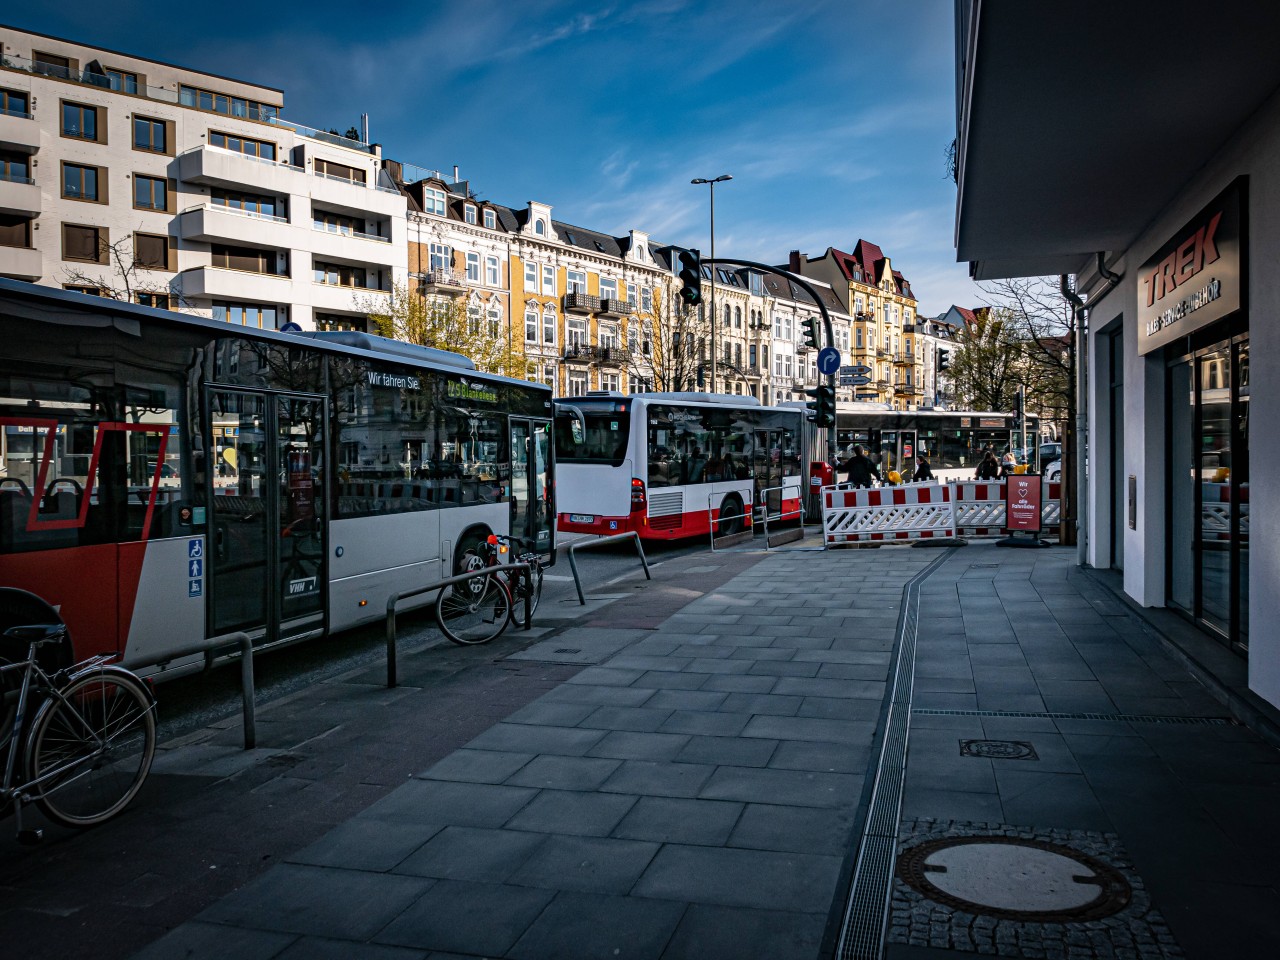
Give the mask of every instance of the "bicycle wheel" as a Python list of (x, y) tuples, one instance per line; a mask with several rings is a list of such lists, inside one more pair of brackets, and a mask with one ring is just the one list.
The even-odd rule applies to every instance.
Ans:
[[(520, 572), (513, 571), (508, 574), (508, 583), (512, 598), (511, 618), (513, 623), (522, 624), (524, 615), (524, 604), (525, 594), (529, 592), (530, 618), (536, 612), (543, 588), (543, 570), (540, 564), (535, 563), (530, 566), (530, 578), (526, 579)], [(530, 583), (532, 583), (532, 589), (530, 594)]]
[(135, 796), (149, 773), (155, 750), (156, 730), (152, 698), (139, 679), (122, 670), (107, 668), (74, 680), (60, 691), (63, 698), (50, 698), (38, 712), (27, 744), (27, 774), (30, 781), (48, 777), (34, 788), (34, 800), (52, 822), (73, 828), (88, 827), (102, 822), (121, 812)]
[(497, 637), (506, 627), (512, 605), (510, 594), (506, 586), (493, 569), (474, 577), (442, 589), (436, 603), (437, 621), (444, 635), (454, 643), (462, 645), (483, 644)]

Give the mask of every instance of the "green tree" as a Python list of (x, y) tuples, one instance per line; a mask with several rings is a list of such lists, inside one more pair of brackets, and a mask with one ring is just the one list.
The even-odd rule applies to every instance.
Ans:
[(1027, 388), (1028, 410), (1046, 420), (1064, 420), (1068, 415), (1070, 368), (1070, 357), (1074, 339), (1074, 314), (1068, 301), (1062, 296), (1058, 278), (1016, 278), (994, 281), (984, 285), (983, 290), (987, 303), (1004, 317), (1021, 345), (1022, 361), (1017, 379)]
[(1013, 409), (1018, 387), (1025, 385), (1024, 370), (1025, 350), (1015, 318), (1006, 310), (999, 308), (981, 308), (975, 311), (975, 319), (961, 328), (956, 339), (957, 349), (949, 370), (960, 406), (977, 410), (1008, 411)]
[(524, 356), (507, 325), (484, 316), (481, 309), (469, 309), (466, 299), (424, 295), (399, 283), (388, 295), (365, 295), (356, 298), (357, 308), (366, 314), (378, 335), (423, 346), (452, 351), (469, 357), (480, 371), (522, 378), (529, 377)]

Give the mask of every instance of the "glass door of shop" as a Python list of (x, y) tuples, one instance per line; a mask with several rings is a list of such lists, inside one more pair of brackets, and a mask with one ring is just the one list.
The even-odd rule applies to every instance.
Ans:
[(261, 633), (260, 644), (295, 637), (322, 627), (325, 584), (325, 547), (323, 445), (324, 402), (316, 398), (233, 390), (209, 390), (210, 449), (213, 453), (210, 481), (209, 616), (212, 636), (238, 631)]
[(1249, 343), (1244, 339), (1221, 344), (1173, 364), (1170, 369), (1170, 487), (1169, 592), (1171, 601), (1222, 637), (1241, 652), (1248, 647), (1249, 519)]

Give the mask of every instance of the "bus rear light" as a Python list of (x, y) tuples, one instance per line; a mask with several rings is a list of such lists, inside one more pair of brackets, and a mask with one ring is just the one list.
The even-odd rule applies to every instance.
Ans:
[(644, 482), (638, 478), (633, 478), (632, 482), (631, 497), (631, 513), (644, 512), (647, 506), (647, 497)]

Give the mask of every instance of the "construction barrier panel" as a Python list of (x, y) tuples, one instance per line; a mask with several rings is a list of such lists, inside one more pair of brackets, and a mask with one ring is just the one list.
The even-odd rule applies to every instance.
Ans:
[[(959, 481), (954, 483), (954, 513), (956, 520), (956, 535), (965, 537), (1006, 536), (1004, 499), (1005, 480), (994, 481)], [(1042, 499), (1041, 518), (1042, 532), (1059, 525), (1061, 515), (1061, 483), (1042, 480)]]
[(856, 543), (891, 542), (924, 539), (951, 539), (955, 537), (952, 491), (948, 484), (924, 483), (878, 488), (855, 488), (844, 484), (822, 489), (824, 546)]

